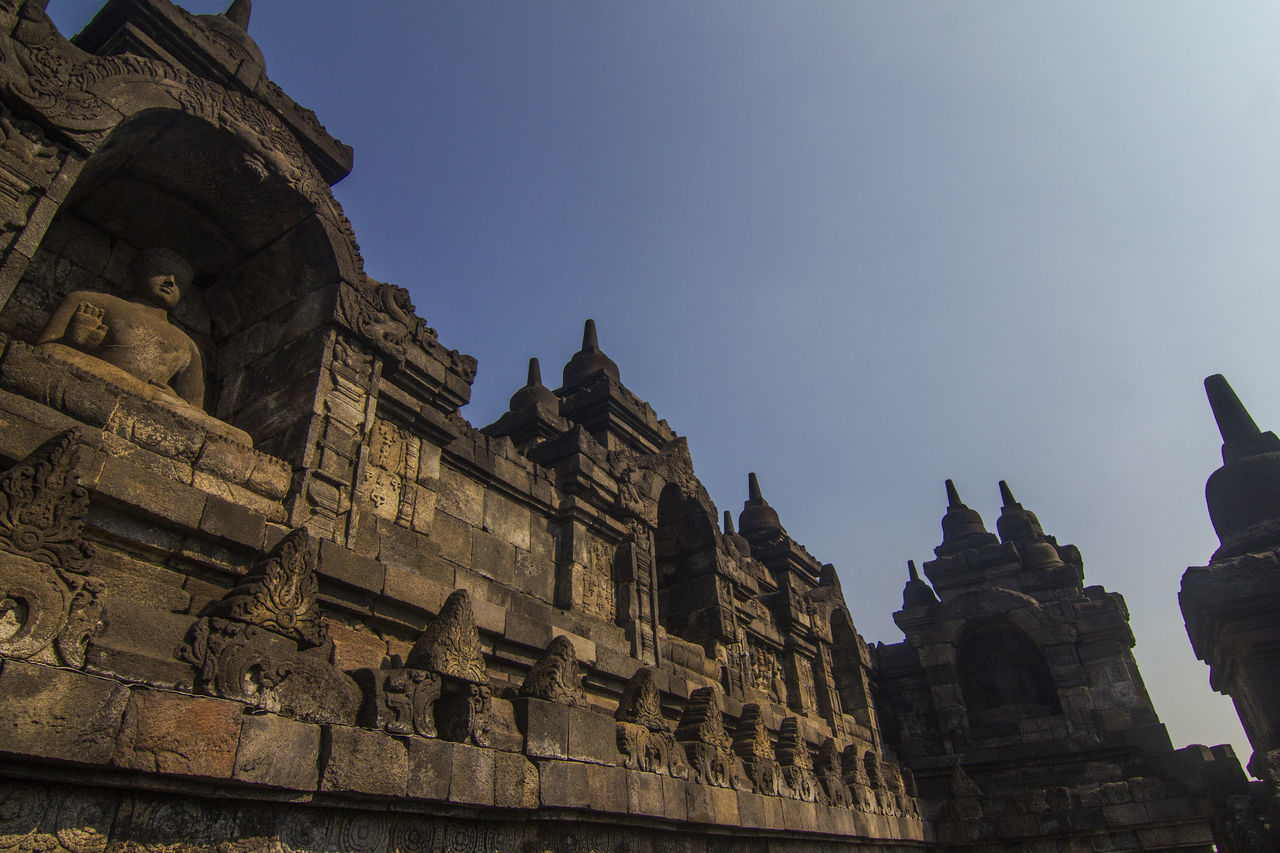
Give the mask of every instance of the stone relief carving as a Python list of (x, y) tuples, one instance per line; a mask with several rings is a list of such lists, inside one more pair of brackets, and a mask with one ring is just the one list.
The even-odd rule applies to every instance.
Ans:
[(76, 667), (83, 666), (87, 644), (103, 625), (106, 584), (87, 574), (94, 547), (82, 539), (83, 518), (88, 507), (88, 492), (79, 482), (78, 468), (82, 435), (76, 428), (48, 441), (21, 462), (0, 474), (0, 550), (12, 556), (0, 556), (0, 655), (34, 659)]
[(523, 681), (519, 691), (520, 695), (577, 707), (587, 707), (587, 700), (582, 685), (582, 677), (572, 642), (565, 636), (561, 635), (554, 638)]
[(750, 790), (751, 784), (742, 768), (741, 762), (732, 750), (732, 743), (725, 730), (718, 691), (711, 687), (704, 687), (693, 691), (686, 704), (675, 735), (684, 748), (693, 771), (692, 780), (702, 784), (739, 790)]
[(754, 679), (754, 687), (773, 701), (782, 704), (786, 704), (786, 686), (782, 668), (775, 655), (767, 649), (751, 645), (750, 650), (751, 666)]
[(109, 794), (87, 794), (77, 791), (67, 791), (37, 783), (0, 784), (0, 851), (7, 853), (104, 853), (115, 813), (115, 798)]
[[(426, 325), (423, 319), (417, 315), (407, 290), (400, 286), (375, 281), (366, 276), (360, 287), (343, 286), (339, 288), (339, 296), (335, 316), (338, 321), (402, 361), (405, 356), (406, 348), (413, 345), (428, 351), (443, 350), (437, 339), (436, 331)], [(478, 363), (475, 358), (450, 349), (446, 354), (451, 367), (469, 384), (474, 380)]]
[(686, 760), (684, 751), (673, 735), (662, 713), (653, 670), (648, 667), (641, 667), (635, 672), (625, 688), (615, 714), (618, 748), (623, 757), (623, 765), (630, 769), (663, 774), (682, 779), (688, 778), (691, 772)]
[(196, 667), (195, 688), (208, 694), (245, 702), (258, 708), (313, 722), (353, 724), (363, 699), (357, 683), (332, 665), (332, 644), (319, 614), (315, 570), (319, 544), (302, 528), (288, 533), (272, 551), (250, 569), (243, 582), (205, 609), (176, 655)]
[(799, 727), (799, 720), (793, 716), (783, 719), (780, 727), (777, 756), (784, 777), (793, 797), (808, 802), (816, 802), (820, 800), (821, 792), (813, 768), (813, 761)]

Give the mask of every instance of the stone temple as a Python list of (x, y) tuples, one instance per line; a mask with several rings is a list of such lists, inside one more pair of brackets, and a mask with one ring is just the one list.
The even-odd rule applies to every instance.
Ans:
[[(1143, 851), (1269, 849), (1269, 789), (1247, 780), (1229, 746), (1174, 749), (1138, 674), (1124, 598), (1085, 582), (1080, 550), (1057, 542), (1002, 482), (1004, 506), (993, 533), (949, 481), (936, 559), (908, 570), (896, 644), (868, 644), (853, 625), (835, 570), (792, 538), (753, 474), (741, 512), (720, 514), (694, 473), (688, 443), (625, 385), (591, 323), (553, 390), (535, 360), (503, 417), (479, 429), (461, 417), (477, 362), (440, 341), (401, 288), (371, 279), (331, 187), (351, 170), (352, 152), (266, 77), (244, 0), (219, 15), (193, 16), (166, 0), (113, 0), (70, 42), (51, 25), (40, 0), (0, 0), (0, 522), (0, 851), (378, 853), (421, 851)], [(1210, 483), (1210, 508), (1224, 548), (1183, 582), (1189, 631), (1218, 688), (1235, 697), (1257, 751), (1250, 767), (1272, 785), (1280, 781), (1276, 557), (1280, 550), (1280, 444), (1213, 383), (1226, 464)]]

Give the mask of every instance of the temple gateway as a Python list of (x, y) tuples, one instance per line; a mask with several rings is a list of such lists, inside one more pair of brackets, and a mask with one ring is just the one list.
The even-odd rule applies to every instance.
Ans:
[(1274, 690), (1280, 498), (1280, 441), (1255, 427), (1223, 379), (1209, 381), (1226, 463), (1210, 482), (1210, 509), (1224, 548), (1183, 580), (1189, 632), (1218, 689), (1234, 696), (1254, 745), (1251, 784), (1229, 746), (1174, 748), (1141, 682), (1123, 597), (1085, 582), (1080, 550), (1057, 542), (1006, 485), (994, 533), (948, 480), (936, 559), (907, 569), (898, 643), (870, 645), (856, 630), (834, 569), (792, 538), (753, 474), (740, 513), (719, 512), (695, 474), (687, 441), (624, 385), (591, 320), (553, 390), (535, 360), (503, 417), (479, 429), (462, 418), (477, 365), (427, 327), (402, 288), (369, 278), (349, 224), (329, 189), (352, 169), (352, 152), (266, 76), (245, 0), (216, 15), (194, 16), (166, 0), (111, 0), (72, 41), (56, 30), (39, 0), (0, 0), (0, 642), (0, 851), (380, 853), (431, 851), (751, 851), (1237, 851), (1274, 849), (1269, 812), (1280, 773), (1280, 700)]

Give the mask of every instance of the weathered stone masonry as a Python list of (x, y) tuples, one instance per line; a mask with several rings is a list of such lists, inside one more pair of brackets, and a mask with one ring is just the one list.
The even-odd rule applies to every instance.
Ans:
[[(835, 572), (789, 536), (753, 474), (735, 530), (695, 476), (688, 444), (623, 384), (591, 321), (556, 390), (544, 386), (537, 361), (501, 419), (479, 430), (462, 419), (477, 363), (440, 343), (401, 288), (368, 278), (351, 229), (328, 188), (351, 169), (351, 152), (267, 78), (262, 53), (248, 36), (249, 2), (236, 0), (224, 15), (192, 16), (165, 0), (112, 0), (72, 43), (54, 29), (38, 1), (0, 0), (0, 450), (8, 464), (0, 488), (0, 849), (88, 852), (131, 849), (436, 850), (1207, 850), (1221, 830), (1224, 797), (1244, 784), (1229, 748), (1172, 750), (1135, 668), (1123, 599), (1084, 584), (1079, 552), (1057, 544), (1007, 492), (997, 539), (951, 490), (938, 559), (912, 572), (897, 619), (906, 641), (872, 647), (856, 632)], [(185, 360), (159, 369), (139, 355), (149, 333), (169, 339), (166, 359), (192, 343), (204, 376), (203, 407), (175, 392)], [(158, 247), (182, 257), (171, 280), (138, 254)]]

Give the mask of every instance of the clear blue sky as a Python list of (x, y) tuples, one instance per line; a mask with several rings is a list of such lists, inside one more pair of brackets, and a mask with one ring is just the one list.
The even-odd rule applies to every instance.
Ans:
[[(1202, 497), (1220, 445), (1200, 383), (1208, 373), (1225, 372), (1263, 427), (1280, 427), (1278, 297), (1280, 196), (1280, 7), (1268, 2), (912, 2), (701, 0), (570, 2), (259, 0), (250, 29), (266, 55), (268, 74), (356, 151), (356, 169), (335, 191), (354, 225), (371, 275), (406, 286), (442, 341), (480, 359), (468, 418), (478, 427), (497, 419), (535, 354), (550, 385), (579, 343), (583, 319), (593, 316), (624, 381), (690, 440), (697, 472), (721, 507), (739, 511), (752, 469), (790, 532), (821, 560), (835, 562), (859, 629), (871, 642), (902, 639), (889, 615), (900, 606), (906, 559), (926, 560), (939, 539), (946, 476), (994, 528), (1001, 478), (1059, 539), (1081, 547), (1088, 581), (1126, 595), (1145, 681), (1176, 744), (1233, 742), (1243, 761), (1250, 754), (1229, 700), (1212, 693), (1186, 638), (1176, 599), (1182, 570), (1206, 561), (1216, 546)], [(88, 22), (96, 1), (52, 0), (48, 11), (67, 35)], [(226, 4), (190, 1), (191, 12), (218, 12)]]

